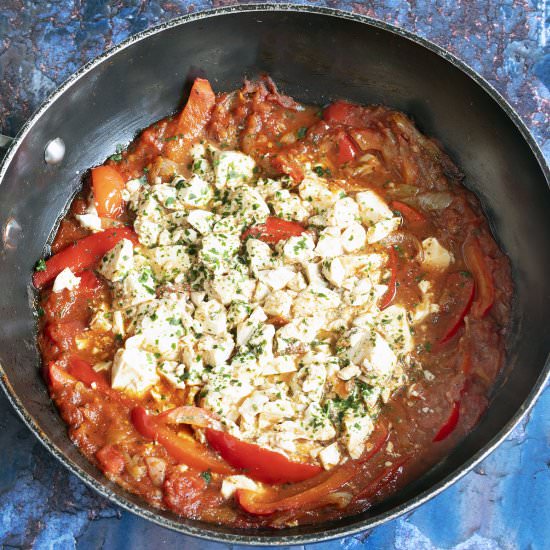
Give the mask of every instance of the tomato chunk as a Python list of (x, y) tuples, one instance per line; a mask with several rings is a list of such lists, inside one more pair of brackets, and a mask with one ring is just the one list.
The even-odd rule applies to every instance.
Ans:
[(290, 221), (275, 217), (268, 217), (265, 223), (252, 226), (245, 230), (241, 237), (243, 241), (248, 237), (253, 237), (270, 244), (275, 244), (281, 240), (285, 240), (293, 236), (300, 236), (306, 229), (300, 224), (296, 222)]
[(117, 475), (121, 474), (125, 467), (125, 462), (124, 457), (121, 452), (117, 450), (114, 446), (108, 444), (96, 452), (96, 457), (102, 470), (107, 473)]
[(111, 166), (98, 166), (91, 170), (94, 199), (95, 206), (99, 217), (115, 219), (123, 213), (124, 209), (124, 202), (122, 192), (126, 186), (123, 177), (116, 169)]
[(386, 308), (391, 304), (395, 297), (397, 292), (397, 254), (393, 247), (390, 247), (388, 250), (389, 257), (388, 266), (391, 272), (390, 279), (388, 283), (388, 288), (386, 292), (382, 297), (379, 304), (379, 308), (382, 310)]
[(441, 441), (445, 439), (454, 431), (458, 424), (460, 416), (460, 402), (456, 400), (453, 404), (450, 415), (446, 421), (441, 427), (435, 436), (432, 442), (437, 442)]
[(476, 318), (483, 318), (488, 312), (494, 303), (495, 293), (493, 278), (492, 274), (485, 260), (478, 238), (471, 233), (466, 239), (463, 246), (463, 253), (466, 264), (474, 277), (476, 288), (476, 293), (472, 309), (472, 315)]
[(236, 472), (233, 468), (210, 452), (209, 449), (193, 438), (190, 434), (176, 433), (162, 423), (157, 417), (150, 415), (144, 407), (138, 406), (131, 410), (131, 421), (138, 432), (147, 439), (154, 440), (163, 445), (170, 456), (179, 462), (191, 467), (202, 471), (209, 470), (216, 473), (225, 474), (232, 474)]
[(339, 137), (338, 143), (338, 163), (342, 164), (353, 161), (360, 152), (359, 148), (348, 134), (344, 134)]
[(245, 470), (246, 475), (256, 480), (274, 484), (298, 482), (312, 477), (322, 472), (322, 468), (320, 466), (290, 461), (282, 454), (261, 448), (257, 445), (242, 441), (225, 432), (208, 428), (206, 432), (207, 441), (229, 464), (237, 468)]
[(342, 465), (331, 470), (325, 471), (314, 477), (284, 488), (269, 488), (259, 492), (241, 489), (237, 491), (236, 497), (241, 507), (249, 513), (256, 515), (269, 515), (277, 511), (304, 510), (311, 510), (325, 505), (327, 495), (337, 490), (355, 476), (357, 466), (369, 461), (374, 455), (378, 453), (387, 440), (389, 433), (385, 425), (379, 425), (370, 439), (372, 447), (356, 460), (350, 460)]
[(323, 113), (323, 118), (326, 122), (354, 126), (358, 126), (362, 125), (362, 114), (364, 110), (361, 106), (347, 102), (348, 101), (339, 100), (326, 107)]
[(86, 237), (65, 248), (45, 261), (45, 269), (41, 271), (36, 271), (33, 276), (33, 283), (36, 288), (40, 289), (50, 282), (62, 271), (66, 268), (70, 268), (73, 273), (77, 274), (86, 269), (94, 267), (101, 257), (116, 245), (120, 240), (125, 238), (131, 240), (134, 244), (138, 244), (138, 239), (136, 234), (130, 229), (126, 227), (110, 228), (106, 230)]

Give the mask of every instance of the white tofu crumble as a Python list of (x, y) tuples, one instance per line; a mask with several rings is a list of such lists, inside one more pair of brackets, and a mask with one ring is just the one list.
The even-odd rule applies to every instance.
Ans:
[(52, 290), (54, 293), (58, 293), (64, 290), (64, 289), (71, 290), (78, 288), (80, 281), (80, 277), (75, 276), (69, 268), (65, 268), (58, 274), (54, 281)]
[[(111, 362), (98, 360), (95, 370), (110, 370), (112, 387), (133, 395), (161, 395), (167, 385), (194, 399), (193, 403), (217, 414), (230, 434), (299, 461), (314, 462), (327, 470), (362, 454), (383, 404), (406, 383), (415, 338), (410, 324), (422, 322), (421, 303), (414, 312), (395, 302), (381, 311), (378, 304), (388, 287), (386, 238), (400, 228), (401, 221), (375, 191), (350, 192), (317, 176), (306, 166), (303, 182), (291, 189), (287, 179), (258, 179), (255, 160), (241, 152), (222, 150), (200, 143), (192, 148), (191, 176), (176, 175), (171, 182), (148, 185), (145, 177), (127, 182), (124, 198), (135, 215), (134, 226), (140, 245), (124, 239), (104, 255), (98, 270), (112, 287), (113, 302), (93, 312), (94, 329), (115, 334), (123, 342)], [(423, 240), (425, 270), (447, 269), (454, 258), (433, 236)], [(263, 238), (263, 226), (270, 215), (298, 223), (293, 234), (275, 243)], [(227, 499), (238, 489), (257, 489), (257, 484), (243, 474), (224, 478), (221, 493)], [(66, 269), (55, 279), (54, 292), (78, 286), (79, 278)], [(428, 282), (418, 283), (428, 311), (436, 311)], [(94, 232), (102, 226), (89, 217), (92, 211), (79, 217), (80, 223)]]

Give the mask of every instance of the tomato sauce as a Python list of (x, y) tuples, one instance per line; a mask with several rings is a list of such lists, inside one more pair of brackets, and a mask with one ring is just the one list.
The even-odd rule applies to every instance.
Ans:
[[(106, 162), (126, 180), (141, 176), (145, 168), (150, 181), (175, 174), (189, 174), (189, 145), (205, 137), (221, 148), (238, 149), (253, 156), (264, 175), (286, 174), (297, 184), (303, 176), (301, 167), (308, 161), (316, 171), (350, 190), (373, 188), (405, 218), (401, 241), (394, 244), (390, 303), (394, 299), (409, 305), (420, 302), (418, 283), (424, 277), (419, 264), (411, 261), (419, 252), (419, 242), (437, 229), (442, 243), (455, 257), (452, 273), (443, 272), (434, 282), (433, 292), (441, 311), (431, 314), (426, 330), (416, 333), (413, 356), (425, 369), (411, 374), (410, 383), (384, 406), (379, 423), (384, 432), (376, 434), (366, 452), (373, 456), (349, 462), (295, 485), (272, 486), (260, 505), (246, 492), (226, 500), (219, 494), (223, 475), (183, 465), (164, 446), (139, 432), (130, 414), (138, 405), (155, 412), (156, 402), (150, 395), (133, 399), (110, 388), (107, 374), (85, 372), (73, 358), (94, 363), (110, 359), (121, 344), (112, 332), (95, 330), (90, 317), (95, 305), (111, 300), (109, 287), (91, 265), (79, 273), (82, 282), (77, 289), (54, 293), (48, 285), (41, 291), (39, 341), (49, 391), (81, 452), (112, 480), (157, 507), (169, 509), (182, 516), (238, 527), (281, 527), (327, 520), (363, 511), (403, 487), (443, 458), (473, 428), (487, 407), (490, 391), (503, 364), (513, 291), (509, 262), (493, 239), (476, 197), (461, 185), (461, 173), (436, 143), (421, 134), (405, 115), (382, 106), (361, 106), (339, 101), (326, 108), (303, 106), (279, 93), (269, 78), (245, 84), (241, 90), (201, 98), (206, 112), (182, 113), (159, 122), (144, 130), (127, 149)], [(57, 253), (90, 234), (74, 218), (81, 213), (88, 189), (86, 185), (60, 226), (51, 251)], [(162, 398), (176, 406), (188, 390), (175, 389), (163, 381)], [(130, 218), (125, 214), (118, 220), (126, 224)]]

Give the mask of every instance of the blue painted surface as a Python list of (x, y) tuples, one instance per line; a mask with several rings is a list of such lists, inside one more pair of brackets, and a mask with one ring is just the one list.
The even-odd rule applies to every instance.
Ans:
[[(402, 550), (458, 549), (463, 550), (522, 549), (543, 550), (550, 547), (550, 389), (546, 389), (527, 420), (480, 466), (448, 490), (410, 514), (362, 535), (308, 547), (315, 550), (396, 548)], [(309, 3), (303, 0), (298, 3), (336, 7), (373, 16), (425, 36), (456, 54), (489, 80), (515, 106), (532, 131), (550, 162), (550, 10), (547, 0), (391, 0), (363, 2), (336, 0)], [(0, 543), (4, 549), (14, 547), (45, 549), (148, 548), (222, 549), (226, 547), (191, 539), (146, 522), (109, 504), (72, 476), (51, 457), (11, 410), (5, 398), (0, 394)], [(86, 61), (129, 36), (149, 26), (189, 12), (238, 2), (223, 0), (187, 2), (182, 0), (119, 0), (111, 2), (96, 0), (56, 0), (36, 3), (30, 0), (1, 0), (0, 11), (0, 133), (13, 134), (50, 91)]]

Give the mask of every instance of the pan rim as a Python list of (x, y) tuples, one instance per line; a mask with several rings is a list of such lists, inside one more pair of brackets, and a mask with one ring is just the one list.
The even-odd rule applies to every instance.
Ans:
[[(167, 518), (132, 502), (124, 496), (119, 495), (104, 482), (99, 482), (70, 459), (43, 433), (35, 419), (31, 417), (14, 391), (0, 363), (0, 383), (8, 399), (22, 420), (44, 446), (72, 473), (93, 489), (116, 505), (143, 518), (186, 535), (217, 542), (234, 544), (279, 546), (323, 542), (346, 536), (350, 536), (378, 526), (418, 507), (439, 494), (464, 476), (498, 447), (529, 412), (543, 391), (550, 377), (550, 353), (539, 377), (521, 406), (501, 430), (482, 448), (456, 470), (437, 483), (414, 498), (384, 513), (325, 531), (322, 523), (310, 527), (313, 532), (305, 534), (285, 535), (277, 531), (260, 531), (253, 535), (237, 530), (227, 534), (218, 530), (227, 528), (200, 522), (200, 525), (186, 525), (175, 519)], [(270, 4), (258, 3), (254, 4), (223, 7), (180, 16), (131, 36), (84, 65), (52, 92), (21, 128), (0, 165), (0, 185), (21, 143), (48, 108), (73, 85), (94, 68), (135, 43), (166, 30), (181, 26), (187, 23), (218, 16), (247, 12), (275, 12), (306, 13), (350, 20), (386, 31), (424, 47), (453, 65), (467, 75), (495, 101), (517, 128), (531, 150), (550, 188), (550, 169), (541, 150), (526, 124), (506, 99), (486, 80), (467, 64), (448, 51), (427, 39), (399, 27), (374, 18), (331, 8), (291, 4)]]

